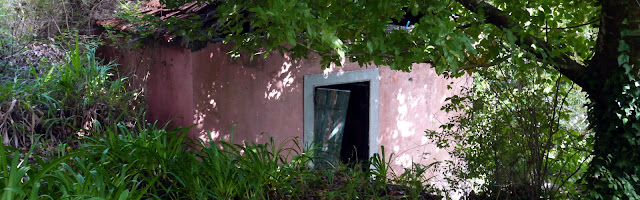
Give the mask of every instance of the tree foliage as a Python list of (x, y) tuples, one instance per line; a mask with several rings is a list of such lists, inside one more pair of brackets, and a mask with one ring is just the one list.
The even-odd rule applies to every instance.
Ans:
[[(237, 51), (257, 52), (278, 50), (283, 53), (289, 53), (295, 58), (303, 58), (313, 51), (321, 56), (324, 64), (337, 63), (345, 59), (365, 65), (371, 64), (388, 65), (393, 69), (410, 71), (413, 63), (430, 62), (438, 72), (447, 76), (461, 76), (468, 70), (489, 70), (483, 67), (499, 68), (502, 62), (527, 61), (518, 63), (520, 67), (532, 66), (539, 69), (556, 71), (583, 89), (591, 102), (588, 106), (590, 127), (595, 133), (594, 158), (584, 179), (584, 184), (594, 198), (639, 198), (635, 190), (640, 190), (640, 119), (639, 107), (635, 99), (640, 95), (640, 83), (637, 79), (640, 65), (640, 3), (634, 0), (547, 0), (525, 1), (499, 0), (346, 0), (219, 0), (208, 2), (218, 5), (217, 24), (202, 28), (202, 38), (223, 36), (229, 42), (235, 42)], [(169, 6), (181, 5), (186, 0), (163, 0)], [(395, 21), (400, 23), (396, 28), (387, 25)], [(404, 25), (403, 19), (417, 19)]]
[(443, 107), (444, 111), (462, 113), (452, 118), (450, 122), (441, 125), (439, 131), (427, 131), (427, 136), (437, 143), (439, 148), (450, 149), (450, 154), (464, 162), (447, 161), (441, 166), (443, 172), (453, 175), (446, 179), (454, 189), (468, 189), (466, 183), (474, 183), (473, 190), (486, 199), (532, 199), (537, 196), (546, 199), (579, 199), (582, 195), (578, 190), (580, 177), (586, 169), (593, 140), (593, 135), (586, 127), (586, 110), (583, 106), (586, 100), (577, 87), (555, 72), (526, 67), (517, 62), (501, 64), (497, 67), (473, 73), (474, 83), (472, 87), (465, 89), (463, 93), (449, 98), (449, 103)]

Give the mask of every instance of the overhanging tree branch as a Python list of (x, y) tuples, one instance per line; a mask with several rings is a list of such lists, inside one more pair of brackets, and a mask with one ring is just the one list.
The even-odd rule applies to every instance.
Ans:
[[(496, 7), (481, 0), (455, 0), (472, 12), (483, 15), (487, 23), (492, 24), (502, 29), (510, 29), (512, 30), (519, 27), (518, 23), (514, 20), (505, 12), (497, 8)], [(585, 66), (579, 63), (566, 54), (563, 53), (559, 55), (549, 58), (555, 63), (554, 68), (561, 73), (580, 86), (585, 87), (587, 80), (584, 75), (586, 70)], [(526, 33), (521, 33), (521, 40), (516, 40), (516, 44), (525, 50), (533, 54), (538, 58), (543, 59), (548, 56), (537, 50), (531, 46), (535, 46), (544, 50), (544, 52), (553, 52), (553, 46), (541, 39)]]
[(461, 70), (466, 70), (478, 68), (486, 68), (494, 66), (504, 62), (508, 59), (506, 57), (504, 58), (499, 58), (494, 61), (490, 63), (486, 63), (476, 64), (466, 65), (459, 67), (457, 68)]
[(588, 25), (593, 24), (600, 21), (599, 19), (597, 19), (584, 23), (580, 24), (571, 26), (556, 28), (542, 28), (545, 30), (549, 30), (553, 29), (558, 30), (570, 29), (577, 28)]

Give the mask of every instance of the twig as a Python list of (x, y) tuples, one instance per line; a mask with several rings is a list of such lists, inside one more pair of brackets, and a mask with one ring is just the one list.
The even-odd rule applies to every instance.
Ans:
[(484, 68), (491, 67), (496, 65), (500, 63), (494, 62), (491, 63), (485, 64), (479, 64), (467, 65), (459, 67), (460, 70), (465, 70), (477, 68), (483, 67)]
[[(556, 28), (550, 28), (546, 27), (542, 29), (544, 30), (556, 29), (559, 30), (570, 29), (577, 28), (588, 25), (592, 24), (599, 21), (599, 19), (594, 19), (594, 20), (584, 23), (572, 26)], [(637, 1), (639, 0), (635, 0)]]
[(62, 2), (64, 12), (65, 16), (65, 22), (67, 26), (67, 30), (69, 30), (70, 27), (69, 22), (69, 14), (67, 13), (66, 2)]
[(459, 67), (458, 69), (462, 70), (466, 70), (471, 69), (482, 67), (486, 68), (487, 67), (491, 67), (499, 64), (508, 59), (505, 57), (506, 58), (501, 58), (498, 60), (497, 61), (485, 64), (479, 64), (467, 65)]

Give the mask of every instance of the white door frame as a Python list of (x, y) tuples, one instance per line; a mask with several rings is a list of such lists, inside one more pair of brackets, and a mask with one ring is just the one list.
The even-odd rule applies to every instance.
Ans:
[(304, 76), (304, 135), (303, 142), (305, 146), (309, 146), (312, 142), (314, 137), (314, 96), (315, 88), (321, 86), (353, 83), (362, 82), (369, 82), (369, 158), (379, 151), (378, 150), (379, 142), (378, 144), (379, 125), (378, 121), (379, 107), (379, 85), (380, 81), (379, 71), (378, 67), (373, 69), (369, 69), (353, 71), (333, 73), (329, 74), (316, 74)]

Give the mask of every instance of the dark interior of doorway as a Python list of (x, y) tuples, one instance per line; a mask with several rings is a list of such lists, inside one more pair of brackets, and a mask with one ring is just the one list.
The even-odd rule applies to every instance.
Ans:
[(341, 145), (340, 158), (343, 163), (353, 166), (357, 163), (366, 164), (369, 158), (369, 110), (370, 82), (361, 82), (341, 84), (322, 86), (316, 88), (323, 88), (345, 90), (351, 91), (348, 106), (344, 129), (343, 140)]

